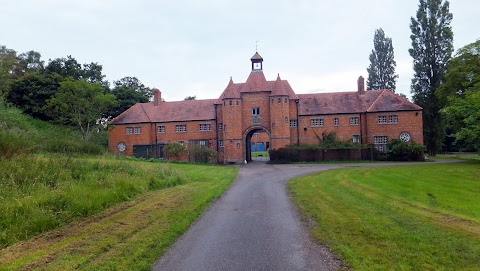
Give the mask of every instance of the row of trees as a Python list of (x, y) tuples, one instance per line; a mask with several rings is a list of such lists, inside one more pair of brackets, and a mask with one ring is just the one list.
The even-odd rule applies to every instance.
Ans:
[[(460, 49), (453, 59), (453, 33), (450, 25), (453, 17), (449, 10), (449, 2), (445, 0), (419, 0), (419, 6), (415, 17), (412, 17), (410, 23), (412, 46), (409, 52), (413, 59), (414, 76), (411, 84), (412, 100), (423, 108), (424, 141), (430, 154), (436, 154), (443, 148), (449, 150), (457, 150), (480, 151), (480, 41), (475, 42)], [(385, 36), (384, 31), (380, 28), (375, 31), (374, 38), (374, 48), (370, 56), (370, 64), (367, 69), (368, 73), (367, 88), (372, 89), (390, 89), (395, 92), (396, 80), (398, 76), (395, 72), (396, 65), (391, 38)]]
[(92, 133), (98, 130), (99, 126), (98, 120), (102, 118), (114, 117), (122, 112), (137, 102), (147, 102), (153, 95), (153, 89), (145, 86), (135, 77), (124, 77), (110, 84), (105, 78), (102, 66), (97, 63), (79, 64), (76, 59), (71, 56), (49, 60), (47, 65), (42, 59), (40, 52), (32, 51), (19, 54), (14, 50), (1, 45), (0, 50), (0, 98), (19, 108), (25, 113), (40, 119), (79, 127), (85, 140), (90, 139)]

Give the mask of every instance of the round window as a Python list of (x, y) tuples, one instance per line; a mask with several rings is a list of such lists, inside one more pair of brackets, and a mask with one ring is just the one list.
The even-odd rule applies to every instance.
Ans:
[(120, 142), (117, 146), (119, 151), (122, 152), (124, 152), (126, 149), (126, 144), (124, 142)]
[(407, 132), (402, 132), (399, 137), (400, 139), (401, 140), (405, 142), (409, 142), (411, 138), (410, 134)]

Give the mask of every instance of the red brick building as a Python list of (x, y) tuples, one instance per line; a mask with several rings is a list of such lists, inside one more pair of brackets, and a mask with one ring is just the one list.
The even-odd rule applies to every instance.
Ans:
[(218, 151), (218, 161), (224, 163), (251, 161), (252, 135), (258, 132), (265, 132), (268, 137), (269, 149), (278, 149), (289, 144), (308, 143), (317, 143), (321, 135), (332, 131), (336, 133), (338, 139), (374, 145), (379, 149), (384, 149), (386, 142), (396, 138), (423, 144), (422, 121), (422, 108), (401, 97), (389, 90), (365, 90), (363, 77), (358, 78), (358, 91), (346, 92), (303, 94), (296, 94), (288, 82), (278, 76), (275, 80), (267, 81), (263, 72), (263, 58), (256, 52), (251, 59), (251, 71), (245, 83), (234, 83), (232, 78), (218, 99), (166, 102), (161, 100), (161, 92), (155, 89), (153, 102), (136, 104), (111, 121), (112, 125), (109, 134), (109, 148), (112, 152), (129, 155), (142, 155), (146, 152), (161, 158), (161, 148), (165, 143), (178, 141), (189, 146), (197, 145), (208, 146)]

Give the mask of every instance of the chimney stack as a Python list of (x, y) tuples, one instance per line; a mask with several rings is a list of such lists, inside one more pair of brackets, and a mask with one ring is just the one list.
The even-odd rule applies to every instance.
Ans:
[(158, 106), (161, 100), (161, 93), (159, 89), (154, 89), (154, 106)]
[(361, 75), (358, 79), (357, 83), (358, 85), (358, 92), (360, 95), (364, 95), (365, 93), (365, 86), (364, 79)]

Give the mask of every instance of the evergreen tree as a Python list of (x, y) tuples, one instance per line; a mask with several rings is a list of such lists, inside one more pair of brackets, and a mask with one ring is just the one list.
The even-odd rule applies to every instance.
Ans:
[(375, 30), (374, 39), (374, 48), (371, 53), (369, 58), (371, 63), (367, 69), (368, 74), (367, 85), (367, 89), (390, 89), (395, 92), (397, 75), (395, 73), (396, 63), (394, 59), (394, 52), (391, 38), (385, 36), (385, 34), (382, 28)]
[(435, 92), (442, 82), (446, 71), (446, 65), (451, 57), (453, 50), (453, 33), (450, 24), (453, 17), (449, 10), (449, 2), (446, 0), (420, 0), (419, 7), (416, 14), (416, 18), (412, 17), (410, 26), (412, 33), (411, 37), (412, 43), (412, 48), (408, 51), (413, 58), (414, 76), (412, 80), (411, 88), (413, 101), (417, 104), (423, 107), (423, 112), (424, 142), (427, 147), (430, 154), (434, 155), (440, 151), (443, 137), (443, 130), (440, 113), (440, 103), (438, 99), (435, 95)]

